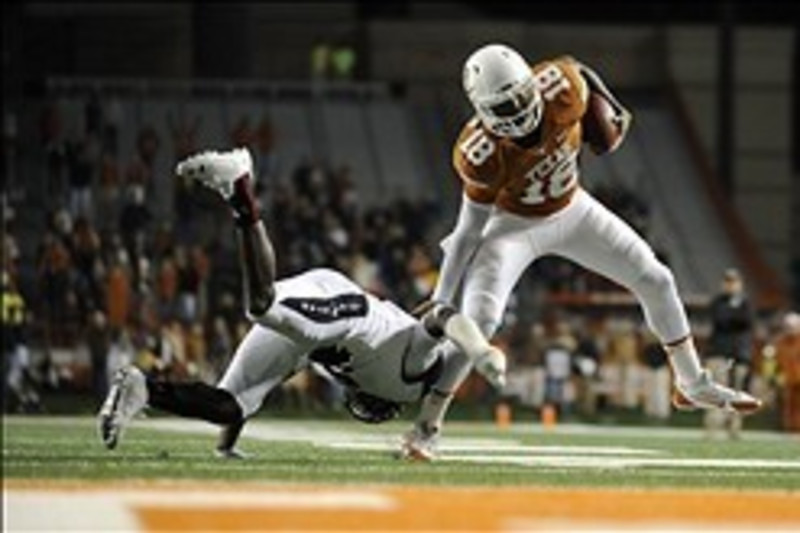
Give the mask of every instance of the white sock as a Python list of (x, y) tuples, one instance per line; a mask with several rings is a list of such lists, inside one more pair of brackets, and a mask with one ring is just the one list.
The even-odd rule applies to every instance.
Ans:
[(444, 395), (435, 391), (431, 391), (423, 398), (421, 408), (416, 420), (418, 424), (424, 423), (431, 427), (440, 428), (442, 424), (448, 408), (453, 398), (453, 394)]
[(684, 340), (676, 344), (669, 346), (665, 346), (673, 370), (679, 383), (693, 383), (699, 379), (702, 370), (697, 352), (692, 337), (690, 336)]

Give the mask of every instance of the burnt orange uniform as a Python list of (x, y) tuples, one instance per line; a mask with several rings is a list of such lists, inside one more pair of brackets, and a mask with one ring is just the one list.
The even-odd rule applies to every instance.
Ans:
[(465, 194), (472, 200), (484, 204), (492, 203), (512, 213), (529, 217), (545, 216), (560, 210), (568, 204), (578, 187), (578, 171), (577, 158), (582, 140), (580, 121), (586, 109), (587, 86), (572, 58), (566, 57), (550, 61), (540, 62), (532, 67), (535, 83), (542, 96), (544, 105), (541, 126), (541, 138), (537, 144), (529, 148), (520, 147), (512, 139), (495, 136), (482, 125), (476, 116), (463, 127), (453, 149), (453, 164), (464, 185)]

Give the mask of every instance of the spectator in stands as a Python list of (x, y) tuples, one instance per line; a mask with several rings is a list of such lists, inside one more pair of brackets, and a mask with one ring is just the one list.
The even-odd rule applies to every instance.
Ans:
[(143, 186), (146, 191), (150, 189), (154, 181), (154, 177), (156, 160), (160, 147), (161, 141), (155, 128), (149, 124), (141, 128), (137, 134), (135, 156), (128, 166), (126, 173), (126, 185), (130, 186), (135, 184)]
[(116, 230), (116, 224), (119, 219), (119, 214), (121, 199), (121, 180), (119, 163), (115, 156), (106, 151), (101, 157), (99, 169), (99, 191), (98, 200), (96, 203), (96, 223), (101, 232), (106, 232)]
[(96, 264), (101, 255), (101, 243), (99, 235), (86, 217), (79, 217), (75, 222), (72, 240), (72, 253), (74, 268), (75, 289), (82, 314), (103, 307), (103, 296), (102, 287), (95, 275)]
[(608, 334), (607, 355), (606, 364), (614, 366), (619, 384), (617, 401), (618, 405), (627, 408), (634, 408), (639, 406), (640, 396), (640, 368), (639, 359), (640, 346), (635, 324), (631, 318), (625, 317), (618, 317), (607, 322)]
[(39, 395), (34, 385), (27, 337), (28, 313), (24, 298), (17, 288), (15, 281), (7, 270), (2, 270), (2, 308), (0, 316), (2, 324), (3, 362), (3, 389), (9, 391), (12, 395), (18, 411), (23, 412), (33, 412), (41, 410), (41, 405)]
[(182, 324), (186, 325), (190, 324), (199, 318), (199, 292), (202, 279), (199, 271), (188, 250), (183, 246), (178, 246), (175, 251), (175, 260), (177, 272), (177, 282), (176, 286), (177, 292), (177, 304), (176, 317)]
[(783, 429), (794, 432), (800, 432), (800, 314), (793, 312), (785, 314), (780, 328), (772, 343), (777, 362), (778, 380), (780, 390), (781, 424)]
[(131, 308), (132, 284), (129, 255), (123, 248), (119, 247), (113, 253), (107, 273), (105, 293), (106, 297), (105, 307), (109, 325), (117, 331), (127, 327)]
[(594, 385), (598, 378), (600, 358), (600, 351), (596, 331), (602, 325), (596, 322), (576, 317), (576, 325), (572, 328), (575, 332), (576, 346), (574, 357), (574, 365), (576, 372), (576, 402), (580, 411), (584, 415), (593, 415), (596, 410), (596, 402)]
[(120, 327), (111, 327), (111, 342), (106, 365), (107, 374), (105, 380), (106, 383), (110, 383), (112, 376), (119, 368), (132, 364), (136, 357), (136, 350), (131, 338), (130, 332), (126, 326)]
[(234, 347), (233, 341), (228, 323), (222, 315), (218, 315), (213, 318), (211, 325), (207, 347), (207, 361), (210, 372), (210, 382), (216, 382), (223, 372), (227, 365), (229, 357), (232, 355)]
[[(711, 301), (710, 310), (712, 328), (707, 350), (707, 365), (717, 381), (740, 390), (748, 390), (752, 363), (752, 350), (755, 322), (754, 311), (745, 290), (744, 282), (740, 273), (732, 268), (725, 271), (721, 284), (721, 292)], [(724, 427), (731, 438), (738, 438), (741, 430), (742, 418), (738, 413), (728, 413), (718, 410), (708, 410), (704, 416), (704, 424), (708, 435), (712, 436)]]
[(671, 377), (666, 354), (663, 347), (653, 333), (648, 328), (642, 328), (641, 332), (642, 338), (643, 385), (644, 397), (644, 414), (653, 421), (667, 421), (671, 413)]
[(111, 333), (105, 313), (100, 309), (92, 311), (86, 333), (86, 342), (89, 350), (91, 378), (91, 387), (95, 400), (101, 403), (108, 390), (108, 360), (111, 347)]
[(177, 313), (178, 275), (178, 269), (175, 258), (171, 250), (163, 257), (158, 266), (157, 280), (156, 284), (157, 296), (159, 304), (159, 313), (162, 319), (169, 319), (175, 317)]
[(433, 261), (425, 247), (417, 242), (412, 242), (408, 263), (408, 274), (412, 282), (413, 292), (410, 298), (416, 301), (421, 301), (433, 291), (438, 273)]
[(18, 241), (15, 235), (16, 215), (14, 208), (8, 204), (6, 194), (2, 195), (2, 213), (4, 226), (4, 230), (0, 235), (2, 242), (2, 247), (0, 247), (0, 252), (2, 252), (2, 269), (14, 276), (19, 275), (21, 252)]
[(133, 261), (137, 260), (144, 252), (146, 237), (149, 231), (153, 216), (149, 206), (145, 199), (145, 188), (140, 184), (130, 184), (126, 192), (126, 201), (121, 212), (119, 222), (119, 230), (126, 250)]
[(567, 388), (572, 375), (572, 365), (577, 343), (567, 322), (559, 319), (555, 324), (550, 338), (544, 347), (545, 391), (545, 403), (555, 408), (557, 413), (562, 417), (570, 412), (571, 397)]
[(186, 373), (188, 377), (196, 379), (201, 379), (205, 381), (211, 378), (207, 357), (207, 346), (202, 323), (198, 321), (184, 329), (185, 345), (185, 363)]
[(66, 187), (64, 178), (65, 152), (63, 133), (64, 126), (61, 108), (57, 100), (52, 100), (45, 103), (39, 121), (39, 140), (44, 150), (44, 155), (46, 175), (46, 185), (47, 193), (45, 199), (49, 208), (53, 207), (63, 201)]
[(71, 142), (66, 145), (66, 156), (67, 178), (69, 185), (69, 209), (73, 217), (83, 216), (92, 220), (94, 207), (92, 190), (95, 170), (93, 148), (95, 140), (91, 137), (86, 137), (75, 142)]
[(48, 231), (45, 235), (38, 255), (37, 286), (41, 292), (39, 300), (43, 306), (43, 315), (47, 336), (47, 342), (57, 345), (62, 344), (66, 339), (66, 333), (63, 326), (67, 322), (69, 293), (72, 289), (71, 280), (71, 258), (68, 247), (52, 232)]

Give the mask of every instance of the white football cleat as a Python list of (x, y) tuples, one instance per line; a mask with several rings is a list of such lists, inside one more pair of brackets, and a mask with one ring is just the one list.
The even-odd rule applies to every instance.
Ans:
[(189, 157), (177, 164), (176, 171), (177, 175), (193, 179), (221, 194), (227, 200), (234, 194), (234, 183), (240, 178), (249, 178), (252, 174), (253, 165), (251, 154), (247, 148), (240, 148), (225, 152), (209, 151), (202, 152)]
[(429, 462), (434, 460), (438, 452), (439, 428), (426, 423), (416, 423), (410, 431), (403, 435), (399, 456), (400, 458), (415, 461)]
[(145, 376), (139, 369), (133, 366), (129, 366), (120, 369), (115, 372), (109, 392), (98, 416), (99, 430), (102, 442), (109, 449), (114, 449), (118, 443), (125, 425), (137, 414), (143, 410), (147, 403), (148, 397)]
[(475, 360), (474, 366), (476, 371), (481, 375), (494, 387), (499, 390), (505, 387), (506, 382), (507, 360), (503, 351), (496, 347), (491, 346), (489, 350)]
[(735, 390), (713, 381), (710, 372), (705, 368), (696, 382), (689, 384), (684, 384), (679, 381), (675, 382), (675, 391), (673, 395), (673, 405), (680, 410), (709, 409), (721, 409), (725, 411), (746, 414), (753, 413), (762, 407), (762, 401), (745, 392)]

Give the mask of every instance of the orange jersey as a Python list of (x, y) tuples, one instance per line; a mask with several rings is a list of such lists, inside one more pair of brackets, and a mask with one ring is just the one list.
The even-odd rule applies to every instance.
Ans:
[(512, 139), (495, 136), (483, 126), (476, 116), (463, 127), (453, 149), (453, 166), (464, 184), (465, 193), (472, 200), (483, 204), (492, 203), (508, 211), (522, 216), (533, 217), (545, 216), (560, 210), (567, 205), (578, 187), (578, 172), (577, 159), (582, 140), (580, 120), (585, 112), (588, 88), (573, 60), (567, 57), (535, 64), (532, 69), (536, 85), (542, 95), (544, 107), (540, 126), (541, 136), (538, 143), (530, 147), (520, 147)]

